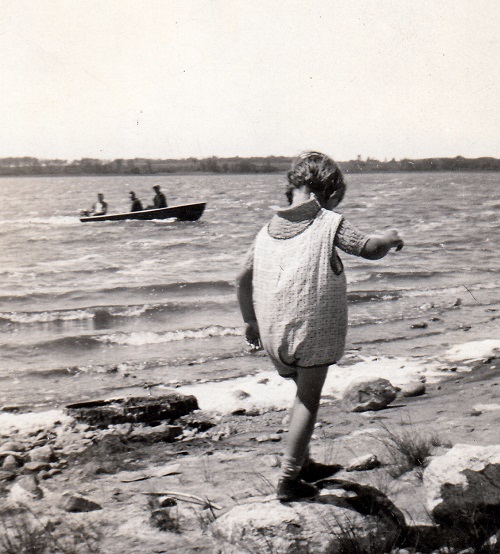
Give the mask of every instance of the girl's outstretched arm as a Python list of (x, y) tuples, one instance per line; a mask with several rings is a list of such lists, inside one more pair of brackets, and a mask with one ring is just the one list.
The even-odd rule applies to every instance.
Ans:
[(361, 256), (366, 259), (375, 260), (383, 258), (390, 250), (392, 248), (396, 248), (397, 251), (403, 248), (404, 243), (397, 230), (393, 229), (379, 235), (371, 235), (362, 250)]

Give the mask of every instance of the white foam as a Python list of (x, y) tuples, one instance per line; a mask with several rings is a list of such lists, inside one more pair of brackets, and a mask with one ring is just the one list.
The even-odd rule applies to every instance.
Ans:
[(500, 340), (494, 339), (488, 339), (480, 341), (473, 341), (454, 346), (445, 353), (445, 358), (451, 361), (457, 362), (462, 361), (473, 361), (490, 357), (496, 354), (500, 353)]
[(75, 311), (70, 311), (36, 312), (32, 313), (28, 312), (22, 312), (18, 313), (14, 312), (10, 312), (0, 313), (0, 317), (7, 319), (14, 323), (21, 323), (25, 324), (36, 323), (45, 323), (57, 321), (66, 321), (91, 319), (95, 317), (95, 314), (89, 310), (77, 310)]
[(480, 412), (487, 412), (496, 411), (500, 410), (500, 404), (476, 404), (478, 405), (474, 405), (474, 409)]
[(244, 333), (240, 328), (227, 328), (215, 325), (205, 328), (193, 330), (192, 329), (163, 332), (165, 333), (145, 332), (119, 333), (101, 335), (95, 338), (101, 342), (113, 344), (136, 346), (140, 346), (152, 344), (158, 344), (179, 341), (187, 339), (203, 339), (211, 337), (240, 336)]
[(54, 427), (57, 425), (71, 422), (72, 418), (64, 413), (62, 410), (51, 410), (44, 412), (31, 412), (19, 414), (5, 413), (0, 413), (0, 433), (8, 435), (13, 432), (17, 432), (24, 435), (35, 433), (39, 431), (45, 431)]
[[(181, 393), (192, 394), (197, 398), (200, 408), (207, 411), (224, 414), (240, 409), (263, 411), (273, 409), (285, 409), (290, 407), (295, 394), (295, 385), (292, 380), (280, 377), (275, 370), (250, 376), (217, 382), (210, 382), (184, 386), (177, 389)], [(395, 386), (401, 386), (425, 376), (426, 382), (436, 382), (443, 374), (438, 369), (439, 363), (435, 361), (427, 361), (403, 358), (373, 358), (364, 360), (349, 366), (331, 366), (323, 390), (323, 397), (327, 396), (340, 397), (345, 389), (353, 379), (363, 376), (369, 377), (374, 376), (388, 379)], [(248, 395), (241, 394), (242, 391)]]

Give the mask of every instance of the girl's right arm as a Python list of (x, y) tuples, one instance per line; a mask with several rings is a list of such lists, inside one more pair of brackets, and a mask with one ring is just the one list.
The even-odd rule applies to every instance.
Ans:
[(397, 230), (393, 229), (379, 235), (371, 235), (365, 244), (361, 253), (361, 257), (371, 260), (375, 260), (383, 258), (389, 252), (391, 248), (395, 248), (398, 251), (403, 248), (404, 243)]
[(236, 283), (236, 289), (238, 302), (243, 319), (246, 324), (245, 336), (248, 344), (252, 350), (260, 349), (260, 336), (253, 303), (253, 268), (244, 267), (237, 276)]

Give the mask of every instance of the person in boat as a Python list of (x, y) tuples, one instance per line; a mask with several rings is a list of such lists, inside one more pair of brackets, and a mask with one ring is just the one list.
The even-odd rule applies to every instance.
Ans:
[(155, 191), (155, 195), (153, 201), (153, 206), (150, 207), (156, 209), (161, 208), (166, 208), (167, 206), (167, 201), (165, 196), (163, 192), (161, 192), (160, 187), (159, 185), (155, 185), (154, 184), (153, 189)]
[(105, 202), (103, 193), (98, 193), (97, 198), (97, 202), (95, 202), (90, 210), (81, 211), (81, 215), (86, 216), (92, 216), (105, 215), (107, 212), (108, 204)]
[(130, 211), (132, 212), (141, 211), (144, 209), (141, 201), (137, 198), (135, 192), (131, 190), (129, 194), (132, 205), (131, 203), (131, 207)]

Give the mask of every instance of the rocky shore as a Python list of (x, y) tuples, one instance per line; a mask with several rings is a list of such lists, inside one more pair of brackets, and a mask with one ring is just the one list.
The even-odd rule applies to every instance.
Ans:
[[(500, 510), (500, 435), (500, 359), (493, 354), (468, 363), (467, 372), (450, 365), (440, 368), (442, 378), (430, 383), (424, 375), (403, 387), (385, 385), (385, 392), (375, 391), (381, 403), (355, 409), (352, 393), (341, 398), (326, 394), (312, 443), (312, 455), (319, 462), (342, 466), (332, 478), (320, 483), (321, 495), (316, 501), (281, 504), (274, 497), (288, 415), (277, 400), (278, 409), (234, 407), (224, 414), (198, 409), (198, 398), (178, 389), (150, 390), (139, 399), (75, 404), (60, 411), (45, 412), (17, 430), (12, 427), (0, 437), (0, 552), (137, 554), (142, 553), (336, 552), (401, 553), (430, 552), (467, 553), (500, 552), (499, 518)], [(240, 388), (230, 394), (243, 403), (252, 395), (251, 389)], [(467, 485), (447, 496), (441, 493), (467, 477)], [(464, 495), (478, 486), (483, 488), (483, 498)], [(258, 385), (272, 387), (273, 383), (261, 377)], [(8, 415), (15, 407), (6, 407), (1, 414)], [(459, 471), (454, 478), (449, 468)], [(489, 481), (492, 491), (484, 489)]]

